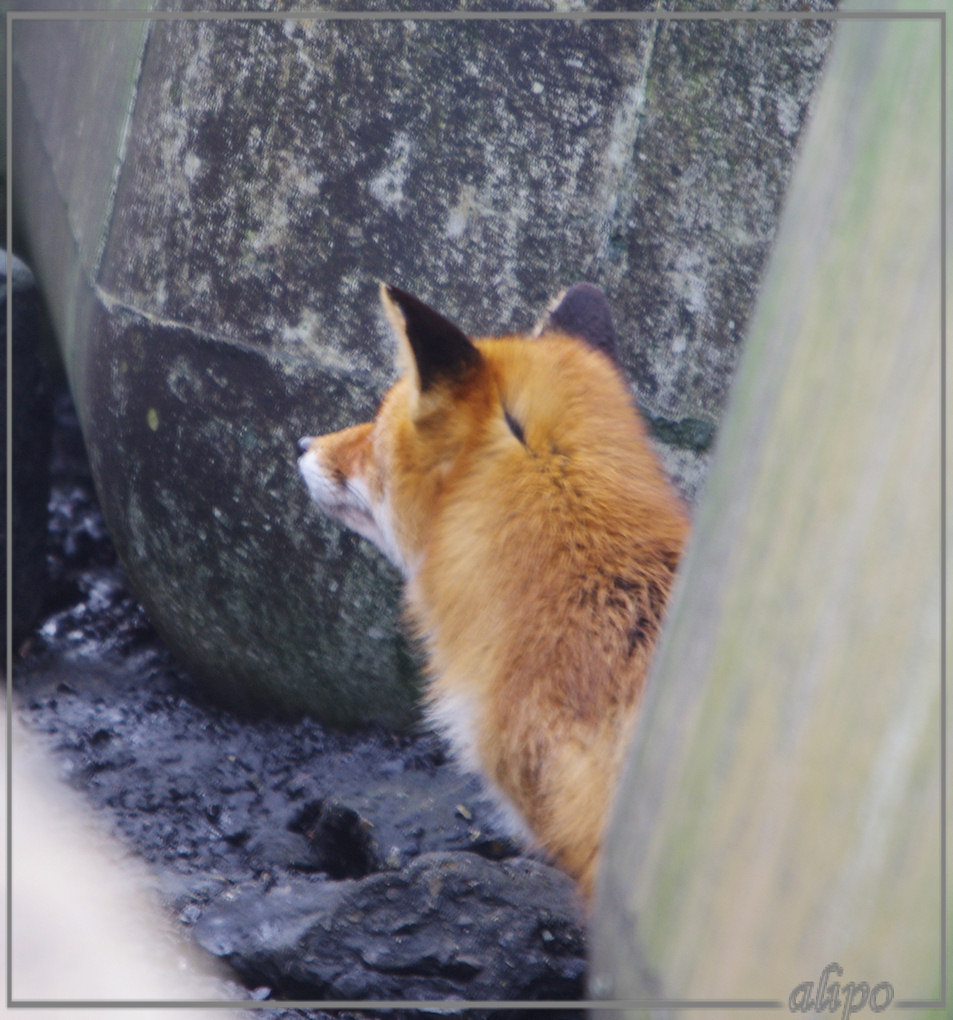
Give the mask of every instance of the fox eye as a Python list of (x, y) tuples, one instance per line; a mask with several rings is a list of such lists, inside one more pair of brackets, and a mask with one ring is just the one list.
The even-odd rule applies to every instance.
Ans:
[(522, 426), (511, 414), (505, 407), (504, 409), (504, 416), (506, 423), (514, 437), (522, 444), (526, 444), (525, 434)]

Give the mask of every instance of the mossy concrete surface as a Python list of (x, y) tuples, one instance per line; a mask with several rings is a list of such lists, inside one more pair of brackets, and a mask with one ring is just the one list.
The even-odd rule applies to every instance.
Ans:
[[(939, 1001), (943, 968), (941, 874), (941, 494), (941, 300), (940, 25), (936, 19), (849, 21), (839, 25), (727, 415), (618, 799), (594, 916), (592, 993), (613, 999), (777, 1003), (786, 1011), (823, 1013), (821, 979), (828, 964), (828, 998), (883, 1005)], [(633, 1004), (629, 1016), (655, 1015)]]
[(699, 488), (811, 95), (833, 26), (801, 17), (789, 22), (726, 21), (536, 22), (313, 21), (309, 20), (14, 22), (14, 201), (19, 229), (52, 309), (108, 524), (122, 559), (152, 620), (187, 664), (237, 703), (314, 713), (341, 724), (373, 719), (398, 726), (412, 720), (419, 679), (411, 651), (399, 636), (398, 580), (372, 549), (314, 513), (295, 469), (295, 439), (368, 418), (392, 376), (390, 340), (375, 304), (379, 278), (415, 292), (473, 333), (530, 328), (553, 294), (579, 279), (602, 284), (616, 309), (624, 363), (669, 467), (689, 497)]

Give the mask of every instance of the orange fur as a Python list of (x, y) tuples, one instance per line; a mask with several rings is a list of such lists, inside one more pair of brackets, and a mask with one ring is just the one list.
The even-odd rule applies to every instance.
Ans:
[(304, 442), (301, 470), (317, 503), (379, 545), (404, 570), (407, 619), (428, 650), (430, 679), (427, 697), (430, 715), (466, 767), (477, 768), (556, 862), (577, 879), (585, 897), (590, 897), (610, 801), (688, 526), (685, 510), (660, 469), (628, 390), (610, 357), (577, 338), (546, 328), (537, 339), (513, 336), (475, 340), (478, 359), (466, 354), (460, 366), (429, 365), (407, 333), (426, 332), (391, 291), (381, 289), (386, 310), (398, 334), (405, 374), (388, 393), (374, 422)]

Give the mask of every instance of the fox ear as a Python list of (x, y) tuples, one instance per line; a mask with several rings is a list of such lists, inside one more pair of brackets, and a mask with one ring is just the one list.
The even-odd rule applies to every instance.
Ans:
[(581, 283), (572, 286), (558, 296), (534, 331), (535, 337), (551, 330), (579, 338), (616, 361), (617, 339), (607, 298), (601, 288), (591, 284)]
[[(405, 349), (405, 359), (410, 362), (404, 369), (415, 371), (421, 394), (440, 381), (452, 381), (461, 379), (480, 363), (481, 357), (475, 345), (459, 328), (416, 298), (396, 288), (382, 283), (380, 287), (381, 302), (391, 325)], [(410, 357), (406, 356), (408, 346)]]

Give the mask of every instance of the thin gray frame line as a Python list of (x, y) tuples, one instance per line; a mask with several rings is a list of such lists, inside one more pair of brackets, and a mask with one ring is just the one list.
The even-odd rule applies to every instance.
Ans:
[(940, 283), (940, 354), (941, 508), (940, 541), (941, 604), (940, 821), (940, 963), (941, 994), (938, 1000), (900, 1000), (895, 1007), (908, 1009), (945, 1008), (947, 995), (946, 768), (946, 440), (946, 291), (946, 10), (900, 12), (722, 11), (556, 12), (500, 11), (441, 12), (437, 11), (341, 11), (313, 10), (294, 12), (190, 12), (86, 11), (6, 12), (6, 94), (7, 330), (7, 486), (6, 562), (7, 614), (6, 626), (7, 790), (7, 963), (6, 1006), (45, 1008), (67, 1005), (73, 1008), (224, 1008), (261, 1009), (285, 1006), (296, 1008), (381, 1009), (462, 1009), (505, 1008), (525, 1010), (583, 1008), (610, 1011), (632, 1008), (728, 1009), (782, 1009), (785, 1004), (778, 1000), (677, 1000), (673, 999), (516, 1001), (430, 1000), (415, 1003), (395, 1000), (233, 1001), (54, 1001), (12, 999), (12, 576), (12, 402), (12, 171), (12, 22), (17, 21), (132, 21), (286, 21), (290, 20), (357, 21), (652, 21), (785, 21), (938, 20), (940, 24)]
[[(940, 21), (940, 297), (940, 450), (941, 475), (940, 496), (940, 714), (940, 905), (940, 929), (941, 981), (939, 1007), (945, 1009), (947, 997), (947, 921), (948, 917), (946, 804), (947, 792), (947, 756), (946, 735), (947, 713), (946, 667), (947, 663), (946, 628), (947, 611), (946, 586), (946, 561), (947, 551), (945, 526), (947, 505), (946, 492), (946, 386), (947, 382), (946, 343), (947, 217), (946, 100), (947, 77), (946, 72), (946, 12), (944, 8)], [(914, 1003), (897, 1003), (908, 1008)]]
[(941, 212), (940, 263), (941, 371), (940, 394), (941, 428), (941, 561), (941, 712), (940, 729), (941, 770), (940, 774), (941, 834), (941, 859), (940, 863), (941, 901), (941, 1004), (946, 1007), (948, 977), (946, 963), (948, 952), (948, 938), (947, 931), (948, 909), (947, 862), (948, 848), (946, 822), (947, 784), (947, 690), (946, 686), (947, 652), (946, 638), (947, 600), (947, 551), (945, 525), (947, 508), (946, 487), (946, 418), (947, 366), (946, 360), (947, 272), (947, 139), (946, 134), (947, 112), (947, 24), (945, 8), (940, 22), (941, 46), (940, 54), (941, 66), (940, 115), (941, 131), (940, 161), (941, 171), (940, 194)]
[(37, 12), (9, 11), (6, 18), (11, 21), (273, 21), (436, 21), (455, 22), (478, 21), (531, 21), (548, 22), (571, 21), (754, 21), (777, 22), (800, 20), (845, 21), (856, 20), (936, 20), (944, 16), (946, 12), (933, 10), (884, 12), (860, 11), (757, 11), (749, 10), (711, 11), (495, 11), (340, 11), (320, 9), (307, 9), (298, 11), (225, 11), (149, 12), (128, 10), (52, 11)]
[[(6, 597), (6, 618), (4, 622), (6, 646), (4, 661), (5, 675), (6, 743), (6, 806), (5, 873), (7, 900), (5, 923), (7, 975), (12, 975), (13, 943), (12, 898), (12, 735), (13, 731), (12, 672), (13, 653), (12, 628), (13, 589), (12, 578), (13, 523), (12, 502), (12, 421), (13, 417), (12, 352), (12, 197), (11, 177), (12, 153), (12, 75), (10, 71), (12, 63), (12, 26), (8, 17), (5, 29), (6, 89), (5, 105), (6, 183), (5, 205), (6, 225), (4, 242), (6, 246), (6, 297), (5, 320), (6, 391), (5, 442), (6, 469), (5, 488), (6, 526), (4, 539), (6, 543), (6, 557), (4, 582)], [(10, 1005), (12, 993), (12, 976), (6, 982), (6, 1002)]]
[(36, 1009), (69, 1008), (88, 1009), (92, 1008), (157, 1009), (177, 1008), (210, 1009), (236, 1008), (258, 1010), (284, 1008), (304, 1009), (417, 1010), (433, 1012), (518, 1008), (527, 1011), (577, 1011), (581, 1008), (605, 1010), (644, 1009), (782, 1009), (786, 1004), (776, 1000), (673, 1000), (656, 998), (624, 1000), (540, 1000), (535, 1002), (500, 1000), (261, 1000), (115, 1000), (106, 1001), (86, 1000), (41, 1000), (15, 1001), (7, 1004), (19, 1008)]

